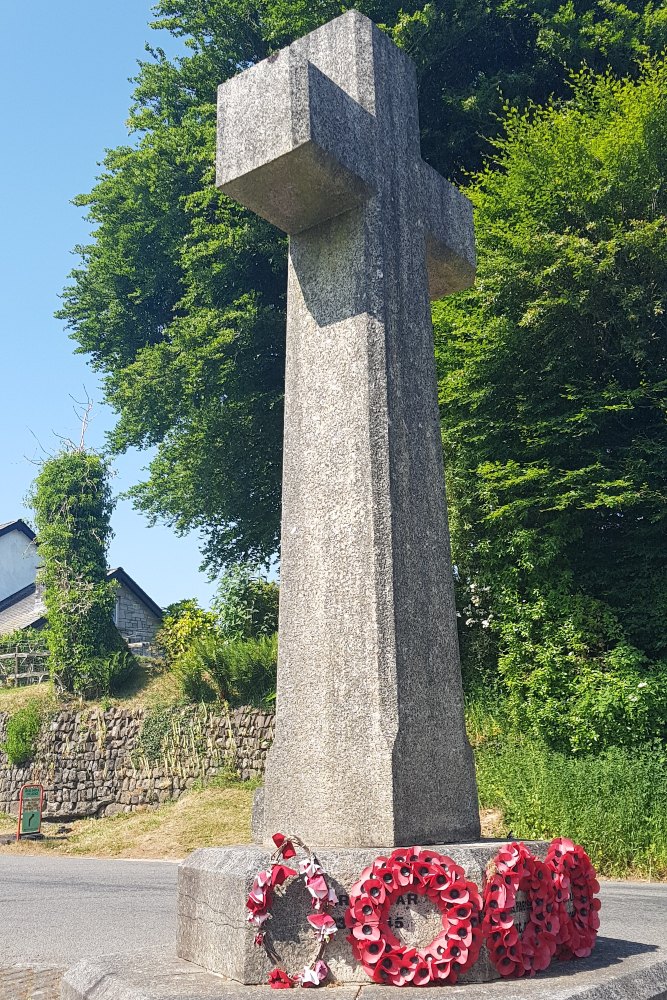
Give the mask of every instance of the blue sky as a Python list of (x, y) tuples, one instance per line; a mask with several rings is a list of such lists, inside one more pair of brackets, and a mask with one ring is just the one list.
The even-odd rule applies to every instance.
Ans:
[[(59, 445), (54, 433), (78, 439), (79, 424), (70, 396), (81, 400), (85, 388), (96, 403), (86, 441), (90, 447), (101, 447), (114, 419), (111, 411), (103, 405), (96, 378), (83, 357), (76, 354), (61, 321), (52, 318), (68, 273), (76, 262), (70, 248), (86, 240), (88, 230), (79, 209), (69, 204), (74, 195), (91, 189), (105, 150), (126, 141), (125, 123), (133, 86), (127, 79), (135, 74), (147, 40), (175, 55), (181, 42), (148, 28), (152, 4), (147, 0), (35, 0), (30, 4), (6, 1), (0, 5), (0, 90), (2, 106), (2, 136), (0, 160), (0, 197), (2, 201), (0, 260), (0, 522), (30, 514), (22, 501), (36, 472), (35, 461)], [(152, 527), (123, 500), (114, 514), (110, 564), (123, 566), (161, 605), (191, 595), (207, 603), (215, 587), (198, 570), (200, 559), (197, 536), (178, 538), (165, 526)], [(140, 479), (147, 455), (133, 454), (117, 459), (114, 492), (120, 492)]]

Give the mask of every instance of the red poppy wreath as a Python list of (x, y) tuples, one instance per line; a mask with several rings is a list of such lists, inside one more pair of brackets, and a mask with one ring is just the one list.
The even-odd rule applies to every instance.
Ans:
[(595, 870), (585, 850), (564, 837), (552, 840), (545, 862), (552, 872), (560, 925), (557, 954), (557, 958), (566, 959), (590, 956), (595, 944), (600, 923), (599, 917), (600, 901), (596, 896), (600, 889)]
[[(360, 879), (350, 890), (350, 904), (345, 917), (354, 954), (370, 978), (377, 982), (400, 986), (408, 984), (423, 986), (435, 981), (452, 983), (477, 960), (482, 942), (481, 919), (481, 899), (476, 885), (465, 878), (464, 870), (450, 858), (431, 851), (414, 848), (406, 850), (396, 850), (388, 857), (380, 857), (362, 872)], [(442, 931), (424, 948), (405, 946), (392, 932), (389, 925), (389, 914), (392, 904), (407, 891), (428, 897), (442, 913)]]
[[(559, 930), (558, 907), (556, 902), (551, 870), (546, 864), (535, 858), (523, 843), (514, 843), (502, 849), (487, 868), (487, 879), (484, 891), (484, 913), (483, 926), (485, 939), (492, 962), (502, 976), (521, 976), (543, 970), (549, 966), (556, 951)], [(518, 916), (522, 910), (528, 914), (525, 924)], [(526, 897), (520, 903), (517, 899), (518, 892)]]
[[(256, 875), (246, 905), (249, 911), (248, 922), (257, 929), (255, 944), (265, 948), (270, 957), (274, 958), (267, 922), (271, 920), (271, 909), (275, 895), (281, 893), (283, 884), (291, 877), (300, 874), (310, 895), (314, 912), (306, 917), (316, 939), (317, 949), (313, 960), (298, 973), (293, 975), (278, 967), (270, 972), (268, 982), (274, 988), (289, 988), (296, 985), (304, 987), (318, 987), (328, 977), (329, 969), (322, 957), (327, 945), (338, 929), (328, 910), (337, 904), (337, 897), (316, 857), (298, 837), (287, 838), (278, 832), (272, 837), (277, 849), (270, 859), (270, 866)], [(302, 849), (305, 856), (297, 861), (298, 870), (287, 866), (284, 862), (296, 857), (295, 845)]]

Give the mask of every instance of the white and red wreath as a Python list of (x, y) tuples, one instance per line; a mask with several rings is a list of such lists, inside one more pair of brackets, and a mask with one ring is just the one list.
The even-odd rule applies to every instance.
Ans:
[(601, 904), (597, 894), (600, 890), (595, 870), (585, 850), (565, 837), (552, 840), (545, 862), (552, 873), (560, 925), (556, 956), (561, 959), (570, 959), (576, 957), (586, 957), (592, 953), (600, 924), (599, 913)]
[[(464, 870), (450, 858), (432, 851), (414, 848), (407, 850), (396, 850), (388, 857), (379, 857), (363, 871), (359, 880), (350, 890), (350, 903), (345, 918), (355, 957), (374, 981), (399, 986), (409, 984), (423, 986), (435, 981), (452, 983), (477, 960), (482, 942), (481, 915), (481, 899), (476, 885), (465, 878)], [(408, 890), (431, 900), (440, 910), (442, 917), (442, 930), (425, 948), (407, 947), (392, 932), (389, 923), (391, 905)]]
[[(531, 975), (548, 967), (557, 949), (559, 930), (559, 908), (552, 879), (552, 869), (545, 863), (535, 858), (523, 843), (512, 843), (501, 850), (487, 868), (487, 877), (484, 893), (484, 909), (483, 926), (485, 939), (492, 962), (502, 977)], [(527, 917), (525, 925), (516, 912), (518, 893), (524, 894), (523, 904)]]
[[(268, 982), (274, 988), (289, 988), (296, 985), (304, 987), (317, 987), (327, 979), (329, 969), (322, 957), (327, 945), (338, 929), (328, 911), (339, 901), (316, 857), (298, 837), (287, 838), (279, 832), (272, 837), (277, 849), (271, 857), (269, 867), (256, 875), (246, 905), (249, 911), (248, 922), (257, 929), (255, 944), (264, 947), (269, 955), (273, 958), (268, 924), (275, 895), (281, 892), (285, 881), (300, 874), (310, 895), (314, 912), (306, 917), (314, 933), (316, 951), (313, 960), (298, 973), (292, 974), (278, 967), (270, 971)], [(306, 855), (296, 861), (297, 868), (288, 867), (285, 862), (297, 857), (296, 844)]]

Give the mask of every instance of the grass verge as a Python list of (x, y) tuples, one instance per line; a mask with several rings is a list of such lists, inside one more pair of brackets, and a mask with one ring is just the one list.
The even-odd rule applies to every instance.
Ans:
[[(175, 802), (166, 803), (155, 810), (147, 809), (98, 820), (82, 820), (67, 825), (68, 834), (57, 834), (58, 825), (50, 823), (44, 825), (45, 841), (24, 841), (0, 847), (0, 854), (50, 854), (115, 858), (168, 859), (181, 859), (198, 847), (222, 846), (248, 842), (250, 838), (250, 815), (254, 783), (219, 780), (202, 789), (192, 791)], [(15, 831), (16, 821), (12, 818), (11, 825), (4, 832)]]
[(482, 808), (499, 810), (503, 818), (501, 826), (503, 835), (519, 839), (550, 839), (555, 836), (566, 836), (583, 845), (601, 876), (667, 880), (667, 758), (661, 750), (630, 751), (617, 748), (595, 756), (573, 757), (549, 751), (525, 738), (507, 736), (489, 740), (476, 750), (478, 786)]
[(26, 706), (29, 702), (38, 701), (46, 711), (56, 711), (70, 709), (77, 711), (86, 706), (108, 707), (115, 706), (131, 709), (151, 706), (156, 704), (165, 705), (177, 704), (183, 701), (177, 680), (172, 672), (145, 660), (140, 660), (137, 668), (116, 695), (97, 701), (85, 702), (80, 699), (63, 697), (57, 698), (50, 682), (19, 687), (0, 687), (0, 713), (12, 714)]

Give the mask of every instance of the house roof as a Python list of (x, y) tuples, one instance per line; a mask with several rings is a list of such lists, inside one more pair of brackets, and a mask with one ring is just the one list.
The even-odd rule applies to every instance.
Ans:
[[(0, 601), (0, 636), (9, 634), (15, 630), (41, 626), (46, 620), (42, 603), (36, 599), (36, 584), (32, 583), (15, 593)], [(121, 566), (108, 571), (107, 579), (116, 580), (134, 594), (157, 618), (162, 619), (163, 611)], [(20, 531), (32, 541), (37, 536), (22, 519), (0, 524), (0, 536), (14, 530)]]
[(0, 636), (7, 635), (16, 630), (34, 627), (42, 624), (44, 620), (43, 608), (38, 604), (35, 597), (36, 585), (33, 583), (12, 595), (0, 601)]
[(163, 611), (122, 567), (118, 567), (109, 571), (107, 575), (109, 579), (113, 579), (125, 586), (154, 614), (162, 620), (163, 615)]
[(16, 520), (0, 524), (0, 536), (8, 533), (12, 531), (17, 530), (21, 532), (32, 541), (36, 538), (35, 532), (21, 519), (16, 519)]

